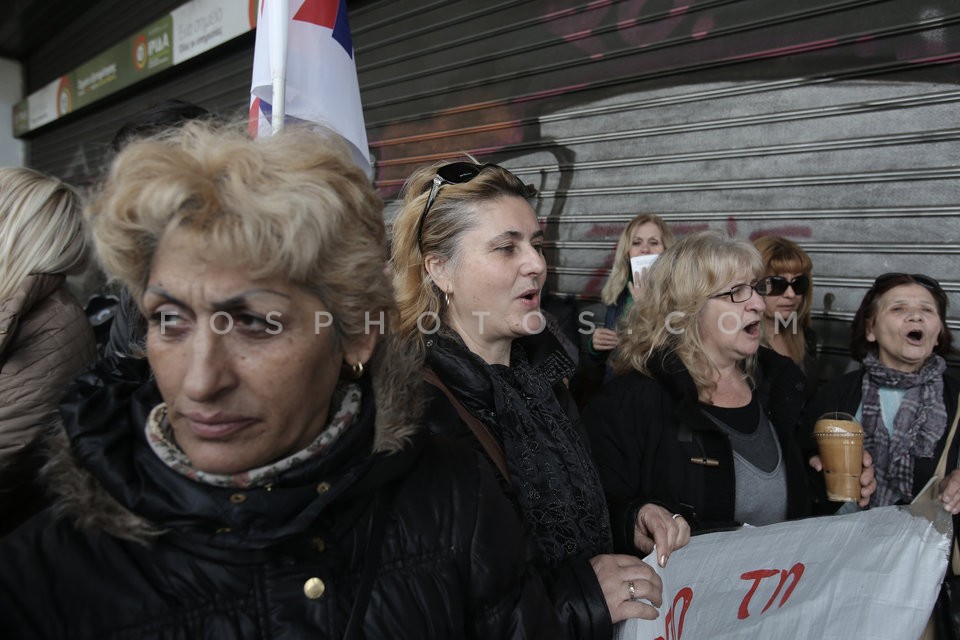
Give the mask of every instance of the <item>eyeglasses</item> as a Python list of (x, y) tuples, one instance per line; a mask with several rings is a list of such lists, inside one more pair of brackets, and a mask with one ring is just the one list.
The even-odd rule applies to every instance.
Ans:
[(498, 167), (494, 164), (484, 164), (480, 165), (466, 162), (454, 162), (438, 168), (433, 180), (427, 201), (418, 221), (416, 238), (418, 247), (422, 250), (422, 233), (427, 214), (434, 203), (438, 194), (440, 187), (446, 184), (462, 184), (468, 182), (477, 176), (484, 169), (490, 167)]
[(876, 278), (871, 288), (878, 288), (893, 279), (910, 279), (932, 292), (941, 295), (945, 294), (939, 282), (933, 278), (922, 274), (912, 274), (893, 272), (880, 275)]
[(768, 291), (766, 295), (780, 296), (785, 293), (788, 287), (792, 288), (796, 295), (805, 295), (809, 289), (811, 282), (809, 276), (803, 275), (799, 275), (789, 281), (785, 278), (781, 276), (773, 275), (763, 279), (768, 281)]
[(736, 285), (729, 290), (709, 296), (712, 298), (720, 298), (728, 295), (733, 303), (742, 303), (748, 301), (755, 290), (760, 296), (765, 296), (769, 294), (769, 290), (770, 284), (766, 278), (750, 284), (746, 283)]

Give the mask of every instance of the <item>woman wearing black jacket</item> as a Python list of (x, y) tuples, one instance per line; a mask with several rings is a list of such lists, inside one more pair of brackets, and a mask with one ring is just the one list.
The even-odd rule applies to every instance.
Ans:
[[(746, 523), (761, 525), (806, 515), (811, 511), (805, 464), (794, 436), (804, 404), (804, 374), (788, 359), (759, 346), (767, 280), (759, 280), (763, 266), (758, 252), (748, 243), (709, 232), (686, 237), (666, 251), (647, 273), (647, 294), (631, 309), (628, 321), (629, 332), (616, 355), (614, 367), (619, 374), (585, 410), (583, 420), (590, 430), (594, 456), (608, 497), (618, 550), (628, 551), (636, 546), (633, 528), (647, 504), (660, 504), (688, 519), (694, 532)], [(874, 489), (871, 469), (864, 475), (864, 503)]]
[[(529, 570), (527, 544), (518, 520), (483, 461), (471, 450), (438, 444), (420, 434), (419, 362), (391, 336), (396, 307), (383, 265), (387, 244), (380, 199), (342, 146), (319, 134), (295, 130), (254, 142), (244, 132), (191, 123), (175, 134), (131, 144), (118, 156), (90, 214), (100, 260), (131, 292), (149, 321), (146, 346), (149, 363), (125, 358), (116, 370), (104, 364), (78, 380), (63, 405), (65, 432), (53, 436), (54, 457), (46, 467), (58, 504), (0, 542), (0, 617), (5, 638), (547, 638), (561, 633), (539, 576)], [(368, 331), (368, 318), (380, 318), (383, 333)]]
[[(426, 357), (426, 378), (435, 389), (429, 411), (435, 433), (473, 442), (497, 466), (505, 491), (512, 497), (538, 549), (540, 570), (567, 631), (565, 637), (610, 638), (611, 623), (633, 617), (654, 618), (657, 612), (642, 597), (659, 605), (662, 585), (653, 571), (634, 556), (613, 556), (609, 524), (600, 484), (582, 434), (576, 430), (564, 381), (574, 372), (571, 362), (548, 331), (539, 304), (546, 271), (542, 250), (543, 234), (529, 200), (535, 192), (507, 170), (495, 165), (456, 162), (419, 169), (406, 183), (404, 207), (394, 223), (393, 262), (401, 317), (400, 334)], [(650, 510), (649, 534), (666, 554), (687, 541), (686, 524), (659, 507)]]

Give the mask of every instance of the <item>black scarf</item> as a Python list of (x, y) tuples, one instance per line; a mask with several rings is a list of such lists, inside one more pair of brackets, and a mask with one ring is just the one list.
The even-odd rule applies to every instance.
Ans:
[(612, 551), (612, 540), (604, 493), (583, 439), (573, 426), (554, 393), (553, 385), (574, 372), (573, 364), (560, 347), (545, 351), (543, 334), (515, 340), (511, 349), (511, 366), (490, 365), (468, 350), (458, 335), (445, 331), (429, 340), (427, 362), (472, 414), (484, 422), (501, 444), (522, 515), (538, 544), (546, 565), (554, 566), (571, 557), (588, 557)]

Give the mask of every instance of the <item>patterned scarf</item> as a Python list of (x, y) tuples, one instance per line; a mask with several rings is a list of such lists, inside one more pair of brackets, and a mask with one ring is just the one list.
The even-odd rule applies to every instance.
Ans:
[(158, 404), (149, 414), (145, 430), (148, 443), (159, 458), (173, 470), (197, 482), (218, 487), (246, 489), (268, 485), (284, 472), (307, 461), (318, 457), (348, 428), (360, 411), (361, 399), (361, 390), (358, 384), (350, 382), (340, 382), (335, 390), (330, 407), (339, 407), (324, 429), (314, 440), (303, 449), (287, 457), (262, 467), (231, 475), (211, 474), (194, 468), (190, 460), (176, 444), (172, 428), (167, 417), (167, 408), (165, 403)]
[(490, 366), (497, 420), (495, 431), (503, 446), (507, 464), (523, 515), (537, 541), (547, 565), (553, 567), (571, 557), (588, 557), (612, 551), (612, 538), (605, 498), (596, 469), (580, 436), (557, 401), (551, 383), (572, 374), (572, 363), (559, 350), (535, 366), (530, 363), (525, 352), (515, 341), (511, 353), (511, 367)]
[[(946, 368), (944, 358), (933, 354), (916, 373), (906, 373), (882, 365), (874, 352), (869, 352), (863, 362), (865, 372), (862, 383), (862, 423), (865, 433), (865, 447), (873, 457), (878, 488), (871, 502), (873, 506), (885, 506), (893, 504), (900, 498), (912, 499), (914, 458), (933, 458), (936, 446), (946, 429), (947, 417), (943, 394), (943, 374)], [(879, 399), (879, 387), (907, 389), (894, 420), (892, 439), (884, 424)]]

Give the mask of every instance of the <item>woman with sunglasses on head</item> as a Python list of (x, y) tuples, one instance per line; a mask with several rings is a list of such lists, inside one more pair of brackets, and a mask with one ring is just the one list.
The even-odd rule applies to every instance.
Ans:
[[(612, 360), (617, 375), (585, 409), (582, 421), (590, 428), (593, 452), (608, 499), (617, 551), (644, 550), (647, 542), (640, 534), (650, 505), (663, 505), (689, 522), (694, 532), (743, 524), (762, 525), (807, 515), (810, 511), (807, 468), (793, 433), (803, 410), (805, 385), (801, 370), (790, 359), (760, 345), (766, 287), (760, 255), (751, 244), (710, 231), (685, 237), (662, 254), (648, 271), (645, 295), (635, 303), (627, 318), (628, 331)], [(864, 505), (872, 490), (870, 469), (865, 472)]]
[(797, 244), (785, 238), (777, 236), (765, 236), (754, 240), (754, 245), (762, 256), (765, 273), (770, 281), (768, 294), (764, 297), (765, 305), (762, 344), (791, 359), (802, 368), (807, 378), (808, 395), (815, 393), (818, 381), (816, 362), (817, 339), (811, 323), (811, 311), (813, 296), (812, 261), (807, 253)]
[[(910, 502), (932, 477), (949, 435), (950, 427), (957, 415), (960, 381), (947, 372), (944, 357), (952, 351), (952, 335), (945, 322), (948, 303), (946, 293), (934, 279), (922, 274), (887, 273), (877, 278), (864, 297), (854, 317), (851, 332), (851, 356), (863, 365), (860, 369), (843, 375), (823, 386), (808, 408), (805, 432), (810, 434), (817, 417), (828, 411), (842, 411), (855, 416), (865, 431), (864, 447), (874, 457), (878, 489), (870, 504), (881, 506)], [(953, 470), (940, 484), (940, 501), (952, 514), (960, 514), (960, 471), (956, 470), (960, 437), (953, 437), (945, 468)]]
[[(393, 262), (401, 317), (400, 331), (414, 348), (424, 354), (431, 398), (426, 412), (436, 434), (465, 441), (484, 452), (499, 472), (504, 491), (513, 499), (539, 552), (538, 566), (571, 638), (611, 638), (613, 622), (635, 617), (653, 619), (657, 611), (641, 599), (660, 605), (662, 584), (652, 569), (633, 556), (613, 555), (610, 527), (600, 482), (587, 450), (585, 438), (573, 425), (574, 404), (563, 382), (573, 373), (573, 364), (549, 331), (545, 331), (539, 301), (547, 270), (542, 251), (543, 233), (530, 202), (536, 191), (500, 166), (459, 162), (419, 169), (407, 181), (403, 208), (394, 223)], [(667, 555), (688, 540), (685, 522), (673, 520), (664, 508), (650, 509), (650, 529), (645, 531)]]

